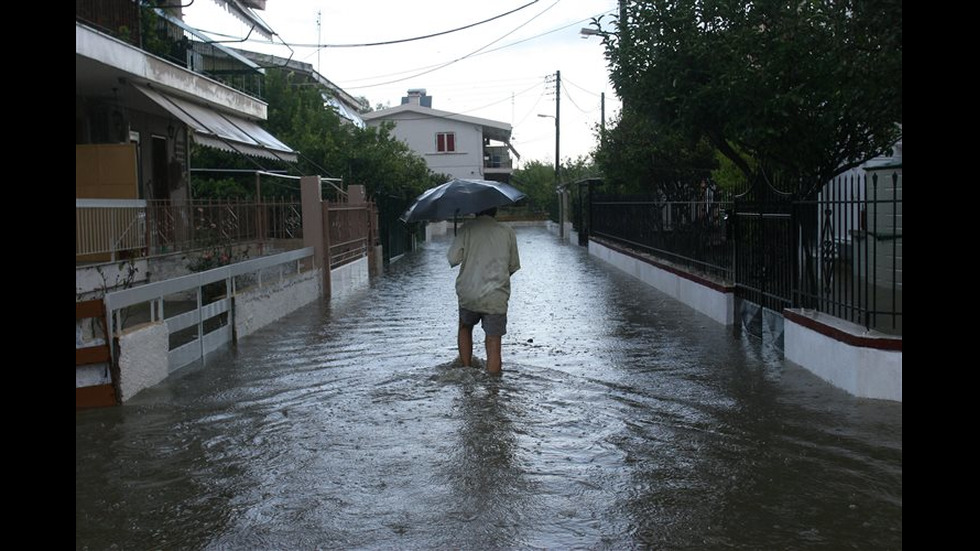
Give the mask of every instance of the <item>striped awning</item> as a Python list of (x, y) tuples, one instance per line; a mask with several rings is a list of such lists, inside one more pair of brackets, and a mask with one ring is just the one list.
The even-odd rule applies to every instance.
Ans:
[(211, 107), (179, 97), (142, 85), (133, 85), (154, 102), (190, 127), (194, 134), (195, 143), (218, 149), (271, 159), (293, 162), (297, 162), (297, 153), (290, 148), (255, 122), (245, 118), (219, 111)]

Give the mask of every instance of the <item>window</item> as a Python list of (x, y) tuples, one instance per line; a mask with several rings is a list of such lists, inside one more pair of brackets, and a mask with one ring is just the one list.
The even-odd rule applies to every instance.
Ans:
[(437, 151), (443, 153), (456, 151), (455, 144), (455, 133), (451, 132), (441, 132), (436, 134), (436, 141)]

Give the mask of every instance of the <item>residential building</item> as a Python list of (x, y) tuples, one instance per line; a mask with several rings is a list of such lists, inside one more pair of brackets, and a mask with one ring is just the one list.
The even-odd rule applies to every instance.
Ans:
[(519, 160), (519, 155), (510, 142), (512, 129), (510, 124), (502, 122), (443, 111), (432, 108), (432, 97), (423, 89), (412, 89), (397, 107), (367, 113), (361, 116), (369, 126), (379, 126), (387, 122), (394, 123), (393, 135), (422, 157), (432, 171), (457, 178), (481, 179), (508, 182), (513, 171), (512, 153)]
[[(76, 261), (107, 259), (106, 252), (115, 253), (128, 239), (145, 249), (146, 221), (138, 217), (133, 209), (146, 207), (146, 200), (178, 204), (190, 200), (190, 150), (193, 145), (217, 148), (282, 164), (296, 161), (296, 152), (260, 127), (267, 116), (267, 104), (240, 84), (261, 85), (263, 69), (231, 49), (209, 41), (182, 21), (181, 8), (174, 4), (163, 8), (131, 0), (79, 0), (76, 4), (76, 209), (116, 209), (111, 231), (106, 224), (93, 228), (79, 221), (76, 227), (76, 245), (84, 238), (95, 244), (76, 252)], [(255, 22), (255, 31), (270, 37), (274, 34), (251, 10), (264, 7), (264, 1), (224, 2), (232, 15)], [(231, 62), (202, 73), (206, 51), (222, 50)]]

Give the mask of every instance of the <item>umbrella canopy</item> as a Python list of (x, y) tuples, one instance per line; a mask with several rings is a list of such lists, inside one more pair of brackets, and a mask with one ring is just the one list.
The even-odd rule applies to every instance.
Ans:
[(400, 219), (407, 223), (422, 221), (444, 220), (475, 213), (491, 208), (513, 204), (526, 197), (524, 193), (508, 184), (494, 181), (471, 179), (455, 179), (427, 190), (417, 197), (413, 204), (401, 215)]

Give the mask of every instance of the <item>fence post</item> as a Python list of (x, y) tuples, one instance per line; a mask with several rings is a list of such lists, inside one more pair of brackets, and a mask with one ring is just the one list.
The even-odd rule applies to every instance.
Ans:
[(300, 181), (301, 187), (303, 242), (304, 247), (314, 247), (314, 253), (313, 260), (314, 268), (319, 267), (323, 272), (322, 291), (321, 295), (329, 298), (330, 290), (330, 283), (329, 262), (325, 242), (326, 228), (324, 215), (325, 211), (321, 195), (321, 184), (319, 176), (303, 176)]
[[(373, 201), (370, 203), (369, 220), (369, 225), (370, 229), (369, 236), (369, 247), (371, 258), (373, 263), (373, 267), (369, 267), (372, 275), (381, 275), (384, 263), (384, 252), (381, 240), (380, 229), (380, 216), (377, 202)], [(414, 249), (414, 239), (411, 247)]]
[(331, 261), (331, 235), (330, 228), (331, 226), (330, 203), (326, 201), (321, 204), (322, 218), (322, 223), (321, 236), (323, 243), (324, 252), (323, 261), (323, 269), (324, 285), (323, 296), (329, 300), (332, 294), (332, 289), (331, 270), (332, 266)]

